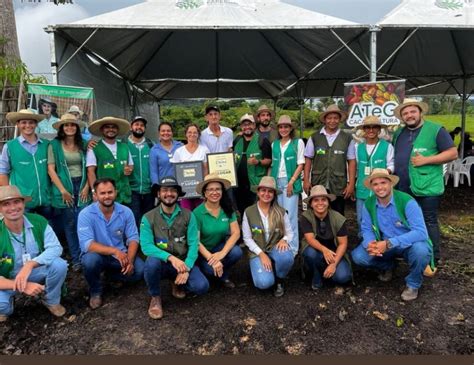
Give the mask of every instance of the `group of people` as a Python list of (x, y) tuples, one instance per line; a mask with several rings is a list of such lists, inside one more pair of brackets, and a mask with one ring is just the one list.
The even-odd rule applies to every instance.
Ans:
[[(396, 116), (406, 124), (396, 132), (391, 143), (379, 137), (385, 127), (376, 116), (367, 116), (358, 128), (363, 131), (364, 141), (356, 144), (350, 134), (340, 128), (347, 115), (334, 104), (319, 116), (323, 127), (312, 135), (305, 146), (303, 140), (295, 137), (295, 129), (290, 117), (284, 114), (273, 124), (274, 112), (263, 104), (255, 114), (244, 114), (240, 120), (240, 133), (235, 137), (230, 129), (221, 125), (219, 106), (207, 106), (205, 116), (208, 126), (203, 130), (191, 122), (185, 129), (186, 144), (173, 140), (173, 125), (165, 121), (158, 126), (159, 142), (154, 143), (144, 136), (148, 121), (139, 115), (130, 121), (113, 117), (106, 117), (92, 122), (87, 129), (101, 140), (85, 142), (81, 137), (82, 120), (68, 112), (52, 124), (58, 135), (51, 142), (38, 137), (34, 130), (46, 116), (26, 110), (7, 114), (7, 119), (18, 127), (19, 136), (5, 144), (0, 159), (0, 236), (0, 321), (6, 320), (13, 310), (13, 296), (18, 293), (34, 296), (43, 294), (43, 303), (54, 316), (63, 316), (66, 310), (60, 303), (61, 291), (67, 272), (67, 263), (61, 258), (62, 248), (55, 233), (64, 231), (74, 273), (82, 270), (89, 287), (89, 306), (95, 310), (103, 304), (102, 272), (111, 281), (134, 282), (144, 278), (151, 298), (147, 312), (152, 319), (162, 319), (161, 280), (170, 279), (172, 296), (183, 299), (187, 293), (205, 294), (213, 281), (231, 289), (230, 269), (243, 257), (243, 246), (248, 249), (250, 270), (254, 286), (262, 290), (272, 288), (276, 298), (285, 294), (284, 281), (294, 264), (296, 255), (301, 255), (312, 290), (320, 290), (327, 279), (341, 285), (353, 279), (351, 263), (380, 270), (379, 279), (386, 282), (391, 279), (396, 257), (403, 257), (410, 265), (402, 300), (416, 300), (425, 274), (432, 275), (440, 257), (439, 230), (437, 213), (443, 190), (442, 164), (457, 158), (456, 147), (445, 129), (422, 118), (428, 111), (426, 103), (407, 99), (395, 109)], [(187, 198), (174, 175), (174, 162), (202, 161), (205, 178), (195, 188), (200, 198)], [(231, 182), (209, 171), (207, 153), (234, 152), (238, 187), (231, 187)], [(345, 199), (356, 199), (361, 244), (348, 254), (348, 229), (344, 215)], [(304, 192), (308, 209), (299, 214), (299, 195)]]

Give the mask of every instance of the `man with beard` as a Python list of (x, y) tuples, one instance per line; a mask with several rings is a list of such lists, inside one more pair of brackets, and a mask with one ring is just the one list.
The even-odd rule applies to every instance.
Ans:
[(428, 112), (428, 104), (414, 99), (405, 99), (394, 111), (396, 117), (405, 123), (405, 127), (398, 130), (394, 135), (392, 143), (395, 151), (395, 171), (400, 179), (397, 189), (413, 196), (421, 207), (430, 238), (433, 245), (433, 251), (435, 263), (440, 259), (440, 233), (438, 219), (438, 210), (441, 198), (444, 192), (443, 165), (458, 158), (457, 150), (449, 133), (441, 126), (426, 120), (422, 117)]
[(148, 311), (149, 316), (153, 319), (161, 319), (163, 315), (160, 284), (161, 280), (167, 278), (171, 280), (172, 294), (176, 299), (184, 299), (186, 291), (199, 295), (206, 293), (209, 287), (208, 281), (195, 263), (198, 255), (198, 247), (199, 243), (198, 228), (195, 216), (189, 210), (181, 208), (177, 203), (177, 198), (185, 195), (173, 176), (163, 178), (158, 184), (153, 185), (152, 189), (161, 202), (159, 206), (144, 215), (141, 222), (140, 237), (140, 242), (143, 253), (147, 256), (145, 267), (145, 279), (151, 299)]
[(270, 109), (265, 105), (261, 105), (258, 109), (255, 117), (257, 125), (257, 130), (261, 137), (267, 139), (271, 144), (274, 140), (278, 138), (278, 132), (271, 123), (275, 116), (274, 111)]
[(129, 282), (134, 282), (139, 280), (143, 277), (144, 263), (137, 255), (139, 240), (138, 232), (132, 211), (127, 207), (116, 202), (117, 191), (114, 180), (109, 178), (102, 178), (95, 181), (93, 186), (95, 191), (94, 196), (97, 201), (87, 207), (80, 212), (78, 220), (78, 236), (82, 254), (82, 262), (84, 275), (89, 286), (90, 297), (89, 304), (92, 309), (96, 309), (102, 305), (102, 298), (103, 288), (101, 280), (101, 272), (106, 271), (112, 281)]
[(117, 141), (117, 136), (126, 134), (130, 129), (129, 123), (123, 119), (112, 117), (105, 117), (90, 124), (89, 129), (90, 133), (103, 138), (97, 143), (92, 144), (87, 152), (86, 161), (88, 181), (91, 188), (97, 178), (110, 178), (114, 180), (117, 188), (117, 202), (128, 205), (131, 201), (131, 190), (129, 178), (133, 171), (133, 167), (134, 163), (127, 143)]
[(150, 150), (153, 146), (153, 142), (144, 136), (146, 128), (147, 120), (143, 117), (137, 116), (132, 119), (130, 130), (131, 128), (131, 133), (127, 140), (122, 141), (127, 143), (134, 163), (134, 168), (130, 177), (130, 183), (132, 194), (132, 198), (130, 206), (135, 218), (137, 226), (139, 225), (142, 215), (154, 208), (154, 196), (151, 195), (151, 188), (150, 167), (149, 163), (150, 155)]
[(258, 186), (262, 177), (266, 175), (269, 166), (272, 160), (272, 155), (271, 144), (266, 138), (261, 139), (258, 133), (255, 133), (256, 127), (253, 115), (249, 114), (244, 114), (240, 120), (240, 125), (242, 133), (233, 141), (234, 151), (236, 155), (237, 173), (238, 187), (234, 189), (234, 198), (241, 216), (243, 216), (245, 209), (256, 202), (256, 194), (251, 191), (251, 187)]

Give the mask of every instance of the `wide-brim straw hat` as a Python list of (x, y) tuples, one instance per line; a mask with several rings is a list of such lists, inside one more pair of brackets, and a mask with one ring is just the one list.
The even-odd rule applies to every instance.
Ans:
[(272, 120), (275, 116), (275, 112), (267, 106), (265, 104), (263, 105), (262, 105), (258, 108), (256, 113), (255, 114), (255, 119), (258, 119), (260, 113), (265, 112), (271, 113), (270, 114)]
[(304, 203), (310, 205), (311, 200), (316, 197), (325, 197), (329, 199), (329, 201), (334, 201), (337, 197), (333, 194), (329, 194), (326, 189), (323, 185), (316, 185), (311, 188), (310, 194), (305, 200), (304, 198)]
[(101, 126), (108, 124), (113, 124), (117, 126), (119, 130), (117, 135), (124, 135), (128, 133), (130, 129), (130, 125), (128, 121), (124, 119), (108, 116), (103, 118), (102, 118), (92, 122), (88, 128), (90, 133), (96, 136), (102, 137)]
[(410, 106), (416, 106), (420, 108), (423, 114), (424, 114), (428, 113), (429, 109), (429, 107), (427, 103), (411, 98), (407, 98), (393, 110), (396, 117), (400, 120), (402, 120), (401, 113), (401, 112), (405, 107)]
[(231, 187), (231, 183), (229, 180), (219, 177), (219, 175), (215, 173), (213, 173), (205, 176), (204, 180), (197, 185), (196, 188), (196, 192), (202, 196), (206, 185), (212, 182), (216, 182), (221, 183), (224, 187), (225, 191)]
[(62, 115), (60, 119), (54, 123), (53, 123), (52, 127), (57, 130), (59, 130), (60, 126), (67, 123), (71, 123), (76, 124), (79, 128), (83, 128), (86, 126), (84, 122), (80, 121), (78, 121), (76, 117), (72, 114), (67, 113)]
[(370, 115), (364, 118), (362, 124), (356, 126), (356, 129), (361, 129), (367, 126), (378, 126), (382, 128), (387, 128), (387, 125), (381, 123), (379, 117)]
[(24, 202), (28, 202), (32, 200), (33, 199), (29, 196), (24, 196), (22, 195), (17, 187), (13, 185), (7, 185), (3, 186), (0, 186), (0, 203), (7, 200), (15, 199), (19, 198), (24, 200)]
[(84, 113), (80, 110), (79, 106), (75, 105), (72, 105), (67, 111), (66, 113), (80, 113), (78, 114), (82, 117)]
[(396, 185), (399, 181), (399, 177), (398, 176), (389, 174), (388, 170), (387, 169), (379, 168), (374, 168), (371, 173), (364, 181), (364, 186), (369, 189), (371, 189), (371, 181), (376, 178), (385, 178), (391, 181), (392, 182), (392, 186)]
[(267, 188), (272, 189), (274, 190), (276, 194), (280, 194), (283, 192), (281, 190), (277, 188), (275, 179), (271, 176), (263, 176), (259, 184), (251, 187), (251, 191), (256, 193), (260, 188)]
[(330, 114), (331, 113), (336, 113), (340, 115), (341, 121), (342, 122), (346, 120), (347, 118), (347, 113), (344, 111), (339, 109), (338, 105), (334, 104), (328, 106), (326, 110), (322, 113), (320, 114), (319, 118), (320, 122), (324, 123), (326, 115)]
[(29, 109), (23, 109), (19, 111), (7, 113), (6, 118), (11, 123), (15, 124), (20, 120), (36, 120), (34, 121), (39, 122), (48, 117), (44, 114), (38, 114)]

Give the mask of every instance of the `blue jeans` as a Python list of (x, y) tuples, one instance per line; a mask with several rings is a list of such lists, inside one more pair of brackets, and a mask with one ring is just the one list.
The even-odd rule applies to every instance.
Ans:
[(273, 270), (270, 272), (265, 270), (258, 256), (250, 259), (250, 266), (252, 278), (255, 286), (259, 289), (267, 289), (271, 287), (275, 284), (275, 277), (279, 279), (284, 279), (288, 274), (294, 262), (294, 257), (291, 250), (285, 251), (278, 251), (274, 246), (271, 251), (267, 253), (272, 262), (272, 266)]
[(129, 206), (134, 216), (137, 227), (140, 227), (141, 217), (146, 213), (154, 208), (155, 197), (151, 193), (145, 194), (141, 194), (135, 191), (132, 191), (132, 198), (131, 202)]
[[(43, 284), (45, 284), (45, 302), (49, 305), (55, 305), (60, 303), (61, 293), (61, 289), (66, 277), (67, 271), (67, 262), (58, 256), (57, 258), (52, 261), (50, 265), (45, 265), (34, 268), (29, 276), (28, 281)], [(10, 290), (0, 290), (0, 314), (10, 316), (13, 312), (13, 297), (16, 293), (16, 291)]]
[(416, 289), (420, 288), (422, 284), (424, 270), (430, 261), (432, 251), (430, 245), (425, 241), (413, 243), (410, 247), (403, 249), (399, 247), (394, 247), (385, 253), (380, 257), (369, 255), (365, 248), (361, 244), (352, 251), (352, 259), (354, 263), (360, 266), (374, 268), (382, 271), (394, 269), (394, 261), (395, 257), (403, 257), (409, 266), (409, 273), (405, 278), (406, 285), (411, 288)]
[[(235, 245), (221, 261), (223, 265), (223, 275), (218, 280), (224, 281), (228, 279), (230, 274), (230, 269), (235, 263), (239, 261), (243, 254), (242, 249), (237, 245)], [(206, 261), (203, 256), (199, 255), (195, 265), (199, 267), (202, 273), (208, 277), (214, 277), (214, 271), (212, 267)], [(219, 251), (224, 247), (225, 243), (222, 243), (209, 250), (212, 254)]]
[(89, 286), (90, 296), (97, 296), (102, 294), (103, 289), (101, 279), (101, 274), (103, 271), (110, 272), (112, 280), (127, 282), (134, 282), (142, 279), (145, 265), (142, 259), (135, 257), (133, 274), (129, 275), (123, 275), (121, 272), (121, 266), (119, 261), (112, 256), (103, 255), (93, 252), (87, 252), (82, 257), (83, 272)]
[(294, 194), (290, 197), (287, 196), (287, 189), (288, 183), (287, 178), (277, 178), (277, 187), (283, 192), (277, 196), (278, 204), (287, 211), (293, 233), (293, 238), (289, 244), (294, 256), (298, 253), (299, 245), (298, 215), (298, 208), (299, 196), (298, 194)]
[(438, 218), (438, 211), (440, 203), (441, 196), (431, 196), (429, 197), (415, 197), (416, 200), (421, 207), (428, 234), (432, 242), (433, 246), (433, 252), (435, 260), (439, 260), (441, 256), (440, 249), (440, 232)]
[[(161, 292), (160, 283), (162, 279), (166, 278), (174, 281), (177, 275), (177, 272), (170, 262), (164, 262), (157, 258), (149, 256), (146, 260), (145, 265), (144, 276), (150, 296), (160, 296)], [(190, 270), (187, 282), (183, 285), (186, 291), (199, 295), (205, 294), (209, 288), (209, 284), (206, 278), (197, 266), (195, 264)]]
[[(316, 287), (322, 287), (323, 283), (323, 274), (328, 265), (327, 264), (325, 259), (323, 253), (317, 250), (310, 246), (307, 246), (303, 252), (303, 256), (305, 264), (310, 271), (310, 275), (312, 275), (312, 285)], [(336, 267), (336, 271), (330, 279), (337, 284), (344, 284), (350, 281), (352, 277), (352, 273), (351, 268), (347, 260), (342, 258)]]
[(82, 208), (78, 206), (79, 198), (80, 191), (81, 177), (72, 178), (73, 188), (74, 205), (71, 207), (60, 209), (62, 222), (66, 239), (73, 264), (81, 264), (80, 256), (81, 252), (77, 232), (77, 224), (78, 216)]

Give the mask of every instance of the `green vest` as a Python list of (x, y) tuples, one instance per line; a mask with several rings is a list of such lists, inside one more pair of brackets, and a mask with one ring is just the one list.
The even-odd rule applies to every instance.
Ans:
[[(416, 167), (413, 166), (410, 159), (409, 166), (410, 189), (415, 196), (438, 196), (444, 194), (443, 166), (438, 164), (433, 164)], [(411, 157), (418, 153), (424, 156), (432, 156), (439, 153), (436, 142), (436, 138), (441, 126), (428, 121), (424, 121), (421, 130), (413, 144), (413, 148), (411, 152)], [(392, 144), (396, 147), (396, 142), (398, 137), (404, 128), (398, 130), (394, 135)]]
[(359, 144), (356, 151), (358, 159), (357, 162), (357, 171), (356, 194), (356, 198), (361, 199), (366, 199), (374, 193), (363, 185), (365, 178), (369, 176), (371, 172), (374, 168), (387, 168), (387, 154), (389, 143), (385, 140), (379, 140), (370, 158), (367, 152), (366, 143)]
[[(68, 166), (64, 154), (61, 141), (54, 139), (50, 142), (53, 152), (56, 172), (64, 187), (68, 192), (73, 193), (73, 186)], [(52, 206), (56, 208), (69, 208), (64, 202), (60, 191), (55, 184), (52, 184)], [(82, 149), (80, 151), (82, 163), (82, 175), (80, 187), (81, 192), (87, 182), (87, 176), (85, 155)], [(81, 207), (88, 205), (90, 201), (90, 195), (88, 201), (83, 203), (79, 198), (78, 201), (78, 206)]]
[(186, 258), (189, 247), (187, 241), (187, 230), (191, 216), (191, 212), (185, 209), (182, 209), (175, 218), (171, 227), (169, 227), (166, 221), (165, 221), (160, 213), (160, 205), (144, 215), (146, 217), (152, 228), (154, 236), (154, 243), (159, 248), (182, 260)]
[(41, 139), (42, 142), (38, 142), (37, 149), (34, 155), (31, 154), (21, 146), (18, 138), (8, 141), (8, 151), (11, 170), (9, 179), (10, 184), (18, 187), (22, 195), (28, 196), (32, 197), (32, 201), (26, 203), (26, 207), (31, 209), (40, 206), (51, 206), (51, 184), (47, 169), (47, 163), (48, 141)]
[[(279, 228), (274, 229), (270, 234), (268, 242), (266, 241), (265, 236), (264, 226), (256, 203), (247, 208), (245, 211), (248, 221), (252, 235), (252, 238), (257, 244), (264, 252), (269, 252), (284, 236), (283, 226)], [(280, 209), (284, 215), (284, 209), (278, 206), (275, 206), (275, 209)], [(255, 253), (249, 252), (250, 258), (256, 257)]]
[(149, 163), (150, 151), (150, 144), (146, 140), (141, 149), (137, 148), (135, 144), (128, 139), (127, 138), (126, 144), (127, 142), (134, 164), (134, 168), (132, 173), (130, 176), (130, 184), (131, 190), (139, 193), (140, 194), (147, 194), (151, 192), (151, 183)]
[[(292, 139), (289, 144), (284, 154), (285, 164), (287, 175), (287, 180), (289, 181), (297, 168), (297, 163), (298, 139)], [(278, 178), (278, 172), (280, 164), (281, 156), (281, 144), (279, 139), (278, 139), (272, 143), (272, 168), (271, 173), (276, 182)], [(299, 195), (302, 191), (301, 174), (294, 183), (293, 195)]]
[(117, 140), (117, 158), (115, 159), (112, 153), (102, 140), (94, 147), (94, 151), (97, 161), (97, 168), (96, 175), (98, 179), (107, 177), (115, 180), (117, 193), (116, 202), (123, 204), (129, 204), (131, 201), (131, 190), (129, 181), (129, 177), (124, 174), (124, 167), (128, 165), (129, 151), (128, 145)]
[[(410, 226), (405, 213), (408, 202), (415, 199), (413, 197), (406, 193), (393, 189), (393, 198), (395, 206), (397, 213), (400, 218), (402, 223), (409, 230)], [(383, 239), (383, 235), (378, 223), (376, 204), (377, 199), (375, 195), (374, 195), (365, 200), (365, 206), (371, 218), (372, 225), (372, 229), (374, 233), (376, 240), (380, 241)], [(435, 267), (433, 249), (432, 251), (431, 261), (430, 265), (433, 270)], [(428, 239), (428, 243), (432, 248), (432, 243), (430, 239)]]
[(312, 177), (311, 182), (312, 186), (317, 185), (324, 185), (333, 195), (342, 196), (342, 192), (347, 185), (347, 153), (352, 137), (341, 129), (332, 146), (329, 147), (326, 136), (318, 131), (313, 134), (312, 138), (314, 149), (314, 156), (312, 166)]
[[(0, 222), (0, 275), (6, 278), (10, 278), (11, 273), (14, 267), (15, 258), (15, 254), (8, 229), (2, 219)], [(46, 219), (40, 215), (29, 213), (25, 213), (24, 215), (32, 225), (33, 227), (32, 231), (40, 253), (44, 251), (44, 234), (48, 223)]]
[[(260, 161), (263, 159), (262, 153), (259, 142), (260, 141), (259, 134), (255, 132), (245, 152), (243, 150), (244, 143), (244, 139), (241, 135), (234, 148), (236, 156), (237, 169), (240, 164), (244, 153), (247, 155), (247, 159), (250, 157), (254, 157)], [(260, 165), (262, 164), (254, 165), (247, 164), (248, 178), (249, 178), (250, 186), (255, 186), (259, 184), (262, 177), (266, 175), (267, 167)]]

